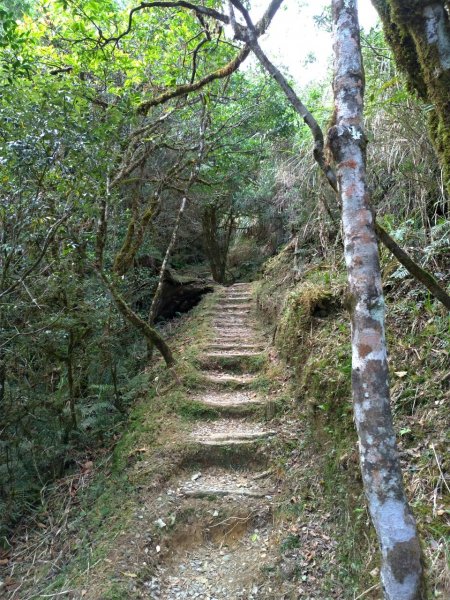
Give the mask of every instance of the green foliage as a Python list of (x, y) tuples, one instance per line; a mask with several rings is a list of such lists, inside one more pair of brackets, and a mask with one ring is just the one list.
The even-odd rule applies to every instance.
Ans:
[[(200, 224), (205, 205), (217, 211), (215, 236), (230, 216), (233, 227), (245, 212), (237, 198), (243, 183), (257, 173), (267, 143), (291, 136), (295, 122), (274, 83), (257, 72), (242, 73), (224, 82), (214, 82), (208, 89), (140, 116), (135, 109), (143, 100), (177, 84), (190, 82), (194, 67), (199, 78), (229, 60), (236, 52), (214, 31), (201, 47), (194, 66), (192, 53), (206, 32), (192, 11), (157, 9), (139, 11), (134, 17), (132, 31), (115, 42), (108, 39), (127, 29), (129, 7), (110, 1), (19, 3), (9, 0), (0, 4), (0, 83), (2, 90), (0, 152), (1, 176), (0, 229), (0, 304), (0, 404), (4, 425), (0, 451), (1, 498), (8, 510), (2, 511), (2, 532), (32, 504), (41, 488), (67, 471), (97, 446), (112, 443), (134, 401), (145, 358), (144, 340), (121, 317), (95, 272), (99, 237), (98, 220), (103, 199), (107, 200), (107, 219), (103, 253), (103, 267), (128, 304), (146, 319), (161, 259), (169, 241), (180, 198), (198, 151), (200, 118), (207, 118), (207, 155), (200, 169), (199, 180), (190, 191), (189, 212), (171, 265), (187, 271), (205, 260)], [(122, 248), (129, 257), (121, 279), (115, 278), (115, 259)], [(180, 404), (179, 411), (186, 418), (194, 418), (193, 409)], [(160, 200), (152, 209), (151, 200), (159, 193)]]

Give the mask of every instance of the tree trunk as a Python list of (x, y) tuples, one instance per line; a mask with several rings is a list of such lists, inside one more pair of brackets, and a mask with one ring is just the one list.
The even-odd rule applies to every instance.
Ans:
[(167, 366), (171, 367), (175, 365), (175, 360), (170, 348), (158, 332), (131, 309), (106, 276), (101, 269), (97, 268), (97, 272), (114, 299), (117, 307), (123, 316), (140, 331), (142, 332), (146, 339), (148, 344), (156, 347), (163, 357)]
[(210, 265), (212, 277), (218, 283), (224, 284), (225, 280), (227, 259), (229, 247), (234, 226), (234, 220), (231, 212), (221, 228), (217, 221), (217, 207), (213, 205), (205, 207), (202, 217), (202, 223), (204, 246)]
[(149, 312), (148, 321), (151, 326), (154, 322), (155, 318), (157, 314), (162, 294), (164, 282), (164, 278), (169, 261), (171, 255), (176, 242), (181, 221), (184, 214), (187, 202), (187, 198), (185, 195), (182, 199), (178, 212), (177, 218), (172, 232), (171, 238), (164, 257), (158, 278), (158, 282)]
[(370, 512), (377, 534), (382, 556), (381, 574), (384, 596), (387, 600), (423, 600), (421, 554), (416, 525), (405, 497), (391, 413), (386, 346), (384, 330), (384, 304), (375, 225), (370, 205), (366, 181), (366, 140), (362, 124), (364, 81), (360, 44), (356, 0), (332, 0), (333, 13), (335, 68), (334, 90), (336, 123), (329, 131), (330, 147), (337, 165), (337, 175), (343, 213), (344, 248), (348, 274), (349, 289), (352, 300), (352, 387), (355, 419), (359, 442), (362, 475)]
[(394, 53), (396, 62), (401, 70), (406, 74), (409, 87), (416, 92), (423, 101), (433, 105), (433, 109), (429, 114), (429, 129), (430, 137), (443, 168), (445, 187), (450, 195), (450, 19), (448, 11), (449, 3), (442, 0), (426, 0), (406, 2), (402, 0), (371, 0), (381, 18), (386, 37)]

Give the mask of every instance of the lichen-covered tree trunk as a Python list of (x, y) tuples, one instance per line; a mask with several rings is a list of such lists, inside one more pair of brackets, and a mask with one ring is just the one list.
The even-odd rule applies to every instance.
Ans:
[(433, 109), (429, 113), (429, 122), (430, 136), (444, 171), (446, 189), (450, 194), (450, 21), (448, 0), (387, 0), (371, 0), (381, 18), (387, 39), (393, 51), (398, 66), (407, 76), (409, 87), (416, 92), (423, 101), (433, 105)]
[(375, 226), (366, 183), (366, 140), (363, 127), (363, 103), (364, 79), (361, 55), (356, 0), (333, 0), (335, 71), (334, 90), (336, 123), (329, 131), (329, 142), (336, 164), (339, 189), (342, 202), (345, 255), (352, 306), (352, 386), (355, 422), (358, 434), (362, 475), (369, 509), (377, 534), (381, 551), (381, 574), (384, 597), (388, 600), (419, 600), (423, 599), (421, 555), (416, 525), (405, 496), (391, 415), (386, 346), (384, 328), (384, 303)]

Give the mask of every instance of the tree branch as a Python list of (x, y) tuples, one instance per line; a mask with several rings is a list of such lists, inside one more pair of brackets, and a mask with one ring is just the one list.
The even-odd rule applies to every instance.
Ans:
[[(172, 90), (167, 91), (157, 97), (141, 103), (137, 110), (138, 114), (146, 114), (150, 108), (164, 103), (173, 98), (183, 96), (200, 89), (212, 81), (224, 78), (235, 72), (248, 56), (250, 52), (250, 48), (247, 43), (240, 51), (237, 56), (224, 66), (209, 74), (196, 82), (188, 84), (181, 85)], [(265, 33), (270, 23), (283, 1), (284, 0), (272, 0), (260, 21), (256, 24), (255, 29), (257, 37)], [(230, 20), (228, 16), (219, 14), (222, 16), (216, 17), (223, 22), (229, 24)], [(194, 5), (188, 7), (194, 9)], [(221, 17), (225, 17), (226, 21)]]
[(167, 367), (171, 367), (175, 364), (175, 360), (169, 347), (165, 341), (159, 333), (131, 309), (104, 272), (100, 269), (96, 268), (97, 273), (110, 293), (117, 307), (123, 316), (132, 324), (144, 335), (148, 342), (156, 347), (163, 357), (166, 363)]
[(116, 44), (124, 37), (129, 34), (132, 28), (134, 14), (139, 11), (151, 8), (185, 8), (193, 11), (198, 15), (211, 17), (228, 25), (229, 21), (228, 16), (212, 8), (194, 4), (183, 0), (173, 2), (167, 1), (143, 2), (132, 9), (129, 14), (127, 28), (120, 35), (107, 38), (103, 38), (102, 48), (113, 41)]
[(140, 104), (137, 110), (138, 114), (146, 114), (150, 108), (160, 105), (173, 98), (184, 96), (200, 89), (213, 81), (224, 78), (235, 72), (248, 56), (250, 52), (249, 46), (244, 46), (236, 56), (230, 62), (195, 82), (181, 85), (158, 96)]
[(35, 261), (24, 273), (21, 277), (10, 285), (7, 289), (0, 293), (0, 298), (10, 293), (23, 283), (28, 276), (38, 267), (45, 255), (48, 248), (54, 237), (58, 228), (63, 222), (67, 220), (71, 213), (65, 213), (58, 221), (54, 223), (47, 234), (42, 248), (40, 253), (38, 257)]

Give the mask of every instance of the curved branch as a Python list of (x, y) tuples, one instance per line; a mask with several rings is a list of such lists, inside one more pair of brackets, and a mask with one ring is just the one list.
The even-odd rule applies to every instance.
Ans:
[(197, 69), (197, 57), (200, 50), (202, 46), (206, 44), (209, 40), (205, 38), (198, 44), (193, 52), (192, 65), (192, 72), (190, 82), (190, 84), (193, 84), (195, 80), (195, 77)]
[(148, 342), (156, 347), (165, 360), (167, 367), (173, 367), (176, 361), (169, 346), (157, 331), (132, 310), (106, 275), (100, 268), (96, 267), (96, 271), (103, 283), (110, 293), (120, 313), (144, 335)]
[(146, 114), (150, 108), (160, 105), (173, 98), (184, 96), (200, 89), (209, 83), (216, 80), (224, 78), (235, 72), (248, 56), (250, 52), (250, 48), (246, 44), (240, 51), (231, 61), (224, 66), (210, 73), (201, 79), (193, 83), (181, 85), (172, 90), (168, 90), (162, 94), (156, 97), (146, 101), (140, 104), (137, 110), (138, 114)]
[(132, 29), (134, 13), (149, 8), (185, 8), (193, 11), (198, 15), (211, 17), (228, 25), (229, 21), (228, 16), (214, 9), (200, 5), (196, 5), (183, 0), (177, 1), (166, 1), (144, 2), (130, 10), (127, 28), (119, 35), (104, 39), (102, 46), (103, 47), (110, 43), (114, 42), (116, 44), (124, 37), (128, 35)]

